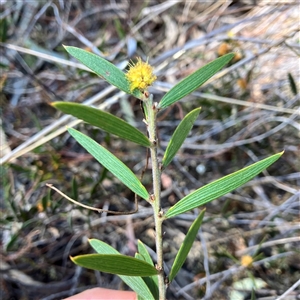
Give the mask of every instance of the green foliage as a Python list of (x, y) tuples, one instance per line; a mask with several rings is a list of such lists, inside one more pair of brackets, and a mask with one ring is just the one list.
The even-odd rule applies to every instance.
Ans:
[(8, 22), (7, 18), (1, 18), (0, 23), (0, 42), (5, 42), (7, 39), (8, 26)]
[(150, 264), (153, 264), (151, 257), (145, 246), (142, 242), (143, 241), (138, 240), (138, 248), (139, 254), (141, 254), (144, 260)]
[[(158, 299), (159, 297), (158, 286), (158, 280), (157, 276), (152, 276), (150, 277), (145, 277), (143, 278), (145, 282), (151, 291), (155, 299)], [(138, 249), (139, 253), (136, 253), (139, 259), (141, 259), (152, 265), (153, 265), (153, 263), (151, 257), (144, 244), (139, 240), (138, 241)]]
[(184, 263), (191, 248), (193, 243), (196, 238), (198, 232), (203, 220), (205, 212), (205, 210), (202, 210), (198, 217), (195, 220), (191, 226), (179, 250), (177, 254), (171, 269), (169, 276), (169, 281), (171, 282), (175, 277)]
[(72, 182), (72, 188), (73, 200), (74, 198), (77, 202), (78, 198), (78, 184), (75, 177), (73, 177)]
[(75, 47), (65, 46), (66, 51), (85, 65), (98, 75), (104, 79), (111, 84), (128, 94), (131, 94), (138, 98), (142, 98), (142, 93), (138, 90), (134, 90), (132, 93), (130, 90), (129, 84), (123, 72), (115, 66), (106, 60), (94, 54), (84, 50)]
[[(158, 278), (156, 277), (158, 276), (148, 276), (146, 277), (142, 277), (145, 283), (148, 287), (152, 294), (155, 299), (157, 299), (159, 298), (158, 285), (158, 281), (156, 280), (157, 281), (153, 280)], [(144, 257), (139, 253), (135, 253), (135, 258), (139, 259), (143, 261), (145, 261)]]
[(230, 192), (244, 184), (253, 178), (280, 158), (283, 152), (281, 152), (270, 157), (253, 164), (240, 170), (215, 181), (206, 185), (199, 189), (191, 193), (182, 199), (173, 206), (168, 210), (165, 216), (166, 218), (170, 218), (205, 204)]
[(149, 197), (147, 190), (129, 168), (110, 152), (103, 147), (87, 136), (72, 128), (69, 128), (68, 131), (93, 157), (113, 174), (130, 189), (135, 193), (147, 201)]
[(288, 78), (290, 86), (292, 93), (296, 96), (298, 93), (298, 89), (295, 81), (291, 73), (288, 73)]
[(51, 104), (56, 108), (64, 112), (80, 119), (90, 124), (100, 128), (107, 132), (108, 132), (125, 139), (146, 147), (149, 147), (151, 144), (148, 138), (141, 132), (137, 129), (121, 119), (107, 112), (94, 108), (85, 105), (74, 103), (59, 102), (55, 102)]
[[(145, 299), (149, 299), (150, 300), (155, 299), (144, 281), (141, 277), (131, 276), (126, 276), (117, 274), (125, 283), (141, 297)], [(119, 252), (109, 245), (99, 240), (95, 239), (90, 239), (89, 242), (90, 244), (97, 253), (108, 254), (120, 254)]]
[[(135, 258), (123, 255), (104, 242), (94, 239), (90, 240), (90, 244), (98, 254), (79, 255), (71, 259), (77, 264), (91, 269), (118, 275), (122, 280), (138, 294), (138, 299), (165, 299), (165, 291), (166, 287), (163, 268), (162, 229), (163, 221), (205, 204), (234, 190), (253, 178), (277, 160), (284, 152), (276, 154), (202, 187), (180, 200), (164, 214), (160, 197), (161, 181), (160, 177), (163, 168), (168, 166), (184, 142), (200, 112), (200, 108), (195, 109), (186, 115), (175, 130), (166, 149), (161, 165), (159, 164), (157, 153), (156, 117), (159, 110), (166, 108), (192, 92), (208, 80), (230, 61), (234, 57), (233, 53), (227, 54), (213, 61), (195, 72), (175, 85), (170, 91), (166, 93), (157, 105), (153, 101), (153, 97), (148, 93), (147, 88), (150, 78), (154, 78), (151, 65), (146, 64), (132, 65), (130, 80), (139, 87), (130, 92), (130, 85), (124, 73), (109, 62), (102, 58), (86, 51), (73, 47), (65, 47), (68, 52), (104, 79), (121, 90), (143, 100), (143, 105), (149, 138), (128, 123), (108, 113), (89, 107), (73, 103), (55, 102), (53, 106), (86, 122), (125, 139), (150, 148), (153, 178), (153, 195), (150, 195), (144, 186), (128, 167), (110, 152), (89, 137), (72, 128), (68, 129), (69, 133), (100, 163), (131, 190), (152, 205), (156, 231), (157, 262), (154, 268), (151, 257), (146, 247), (142, 242), (138, 240), (138, 251)], [(191, 226), (175, 258), (169, 277), (170, 282), (175, 278), (187, 257), (203, 220), (205, 210), (202, 211)], [(74, 194), (77, 195), (77, 183), (73, 187)]]
[(87, 255), (82, 255), (71, 258), (73, 262), (80, 266), (86, 267), (90, 269), (96, 270), (113, 274), (123, 275), (130, 276), (152, 276), (158, 274), (157, 270), (152, 266), (145, 262), (138, 259), (132, 257), (119, 254), (89, 254)]
[(181, 81), (168, 91), (161, 100), (158, 107), (162, 109), (167, 107), (191, 93), (203, 84), (219, 71), (222, 68), (234, 57), (234, 53), (229, 53), (215, 60), (196, 71)]
[(194, 124), (194, 123), (200, 112), (200, 108), (197, 108), (192, 111), (185, 116), (185, 117), (180, 123), (173, 134), (168, 145), (166, 150), (162, 161), (162, 165), (165, 167), (170, 163), (182, 145), (189, 133)]

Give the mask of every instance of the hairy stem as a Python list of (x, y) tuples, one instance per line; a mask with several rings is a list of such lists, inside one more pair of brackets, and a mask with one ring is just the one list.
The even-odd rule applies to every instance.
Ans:
[(159, 271), (158, 279), (159, 289), (159, 300), (166, 300), (166, 289), (164, 280), (163, 257), (163, 234), (162, 230), (163, 214), (161, 208), (161, 200), (160, 196), (161, 192), (161, 172), (159, 166), (157, 152), (156, 120), (157, 110), (156, 104), (152, 100), (153, 98), (151, 94), (145, 101), (146, 112), (149, 138), (152, 144), (150, 151), (152, 167), (153, 185), (153, 193), (151, 202), (153, 207), (154, 213), (156, 240), (157, 266), (156, 266)]

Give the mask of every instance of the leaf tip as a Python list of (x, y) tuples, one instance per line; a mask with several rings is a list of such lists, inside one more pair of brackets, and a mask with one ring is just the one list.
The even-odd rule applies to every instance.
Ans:
[(55, 102), (51, 102), (50, 105), (55, 108), (57, 108), (57, 106), (62, 102), (60, 101), (53, 101)]
[(231, 60), (236, 54), (236, 52), (231, 52), (227, 54), (225, 54), (225, 56), (230, 57), (231, 57)]
[(70, 52), (67, 50), (71, 47), (63, 44), (62, 45), (67, 52)]

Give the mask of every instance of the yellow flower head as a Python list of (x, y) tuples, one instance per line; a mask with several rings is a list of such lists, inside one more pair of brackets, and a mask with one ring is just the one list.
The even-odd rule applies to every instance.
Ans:
[(157, 77), (153, 74), (153, 67), (148, 64), (148, 62), (143, 62), (139, 57), (136, 64), (132, 63), (130, 64), (130, 68), (126, 74), (127, 75), (125, 75), (130, 84), (130, 89), (131, 93), (134, 89), (138, 89), (143, 92), (144, 91), (155, 81)]
[(241, 257), (241, 265), (245, 267), (247, 267), (251, 266), (253, 262), (253, 258), (252, 257), (248, 255), (245, 255)]

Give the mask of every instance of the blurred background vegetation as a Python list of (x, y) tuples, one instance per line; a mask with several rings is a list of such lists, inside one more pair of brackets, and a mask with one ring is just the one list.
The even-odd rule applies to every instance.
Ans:
[[(117, 277), (83, 269), (71, 263), (68, 256), (91, 252), (86, 238), (98, 238), (108, 243), (124, 254), (135, 255), (137, 238), (147, 244), (154, 258), (154, 226), (151, 207), (144, 201), (139, 201), (139, 212), (131, 216), (101, 215), (75, 206), (47, 188), (45, 183), (51, 183), (76, 200), (95, 207), (128, 212), (133, 208), (134, 195), (129, 191), (77, 144), (66, 132), (66, 126), (75, 126), (104, 145), (140, 176), (146, 165), (146, 150), (63, 115), (48, 105), (53, 101), (62, 100), (88, 104), (104, 109), (124, 119), (145, 132), (139, 101), (110, 86), (68, 55), (62, 45), (76, 46), (100, 55), (125, 70), (129, 61), (141, 57), (153, 64), (158, 79), (150, 90), (157, 102), (167, 90), (177, 82), (213, 59), (232, 51), (236, 53), (234, 60), (221, 72), (197, 91), (159, 114), (159, 136), (162, 155), (176, 124), (193, 108), (202, 107), (201, 113), (181, 151), (162, 177), (163, 207), (168, 207), (196, 188), (284, 149), (284, 156), (260, 176), (237, 190), (207, 205), (205, 221), (185, 265), (169, 289), (168, 299), (250, 299), (252, 287), (256, 289), (252, 299), (275, 299), (293, 286), (290, 293), (280, 299), (295, 299), (299, 293), (300, 264), (299, 247), (299, 88), (300, 68), (299, 1), (129, 1), (105, 0), (73, 1), (69, 0), (17, 1), (2, 0), (0, 4), (1, 74), (1, 185), (0, 189), (1, 231), (0, 235), (1, 299), (60, 299), (79, 292), (88, 287), (100, 286), (117, 289), (127, 289)], [(170, 266), (187, 230), (199, 211), (195, 210), (167, 221), (165, 225), (164, 246), (166, 269)], [(144, 186), (151, 187), (151, 171), (147, 168), (143, 180)]]

